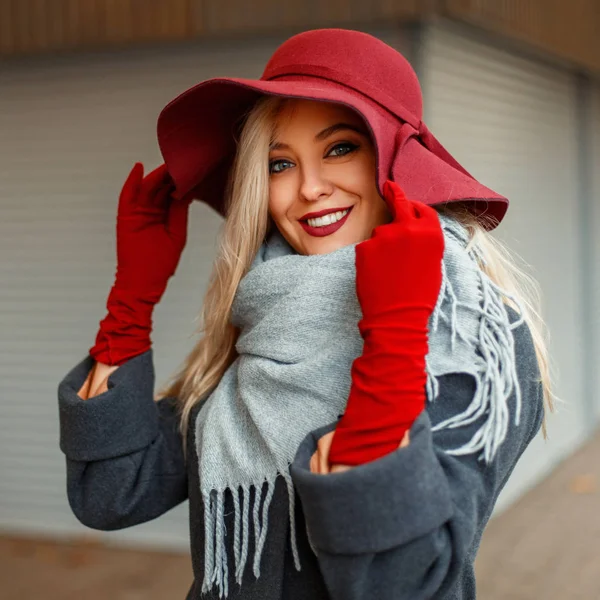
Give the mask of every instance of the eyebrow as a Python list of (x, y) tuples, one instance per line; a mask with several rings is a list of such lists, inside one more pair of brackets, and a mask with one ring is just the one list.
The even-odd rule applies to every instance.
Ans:
[[(365, 136), (366, 132), (362, 129), (356, 126), (346, 123), (341, 122), (328, 127), (315, 135), (315, 141), (323, 141), (333, 134), (343, 130), (350, 130)], [(290, 146), (284, 143), (277, 142), (270, 145), (270, 150), (289, 149)]]

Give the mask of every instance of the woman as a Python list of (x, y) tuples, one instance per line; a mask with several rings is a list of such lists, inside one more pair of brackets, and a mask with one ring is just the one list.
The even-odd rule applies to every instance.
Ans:
[[(118, 269), (94, 348), (60, 383), (61, 446), (67, 457), (68, 496), (75, 515), (89, 527), (112, 530), (151, 520), (189, 497), (194, 583), (187, 598), (302, 599), (475, 598), (473, 563), (483, 531), (498, 495), (522, 452), (540, 428), (549, 394), (545, 349), (536, 316), (515, 268), (487, 234), (505, 215), (507, 200), (475, 181), (422, 124), (420, 87), (410, 65), (394, 50), (365, 33), (319, 29), (292, 37), (276, 51), (260, 80), (210, 80), (190, 89), (167, 106), (159, 118), (158, 136), (166, 164), (144, 178), (141, 165), (135, 166), (122, 191), (117, 218)], [(203, 312), (203, 335), (172, 382), (153, 400), (154, 375), (150, 339), (152, 310), (164, 291), (185, 244), (190, 199), (200, 197), (227, 216)]]

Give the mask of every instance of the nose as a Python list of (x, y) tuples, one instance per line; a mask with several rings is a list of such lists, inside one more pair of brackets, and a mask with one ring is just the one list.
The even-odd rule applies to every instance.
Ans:
[(304, 166), (302, 169), (302, 178), (299, 192), (302, 199), (309, 202), (314, 202), (328, 197), (332, 194), (334, 186), (324, 175), (320, 167), (316, 166)]

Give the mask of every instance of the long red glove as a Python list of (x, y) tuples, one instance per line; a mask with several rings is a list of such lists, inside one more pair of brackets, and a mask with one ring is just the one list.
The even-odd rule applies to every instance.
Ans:
[(356, 246), (356, 288), (363, 315), (358, 327), (364, 340), (363, 354), (353, 362), (351, 388), (346, 410), (336, 428), (329, 454), (329, 464), (357, 465), (372, 461), (397, 449), (404, 435), (424, 408), (426, 399), (426, 377), (425, 360), (428, 350), (428, 320), (435, 307), (442, 282), (441, 264), (444, 250), (443, 233), (435, 210), (419, 202), (407, 200), (401, 188), (389, 180), (384, 186), (384, 196), (393, 214), (393, 221), (375, 229), (372, 238)]
[(154, 307), (160, 300), (166, 288), (168, 280), (175, 272), (186, 241), (188, 213), (191, 198), (177, 199), (172, 198), (174, 186), (164, 164), (144, 177), (142, 164), (136, 162), (123, 187), (119, 198), (116, 231), (117, 235), (117, 267), (115, 280), (107, 300), (108, 315), (101, 321), (95, 344), (88, 352), (97, 361), (110, 365), (119, 365), (127, 360), (148, 350), (151, 345), (152, 315)]

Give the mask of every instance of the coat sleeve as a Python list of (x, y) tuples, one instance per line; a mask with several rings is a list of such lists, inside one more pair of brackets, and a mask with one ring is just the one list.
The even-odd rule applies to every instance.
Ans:
[[(449, 416), (448, 407), (453, 411), (465, 409), (473, 397), (475, 382), (470, 375), (452, 374), (440, 378), (440, 395), (420, 416), (410, 429), (410, 444), (381, 458), (340, 473), (322, 475), (310, 473), (309, 462), (320, 436), (334, 429), (335, 423), (311, 433), (300, 446), (292, 467), (292, 476), (301, 500), (309, 536), (332, 600), (372, 600), (388, 598), (413, 600), (444, 597), (462, 585), (461, 580), (466, 568), (474, 559), (483, 529), (489, 518), (498, 495), (524, 449), (540, 428), (543, 413), (542, 390), (531, 335), (523, 324), (514, 333), (523, 403), (520, 423), (517, 427), (512, 418), (507, 437), (489, 465), (474, 455), (455, 456), (446, 452), (467, 442), (481, 425), (481, 421), (457, 429), (432, 432), (432, 425)], [(515, 396), (509, 400), (509, 409), (515, 413)]]
[(109, 530), (124, 528), (156, 518), (183, 501), (187, 498), (187, 478), (178, 418), (174, 399), (167, 398), (155, 403), (153, 398), (154, 374), (151, 349), (145, 353), (129, 360), (112, 373), (108, 380), (108, 391), (87, 400), (82, 400), (77, 394), (94, 363), (90, 356), (86, 357), (68, 373), (58, 386), (60, 425), (60, 446), (66, 457), (68, 499), (75, 516), (84, 524), (94, 529)]

